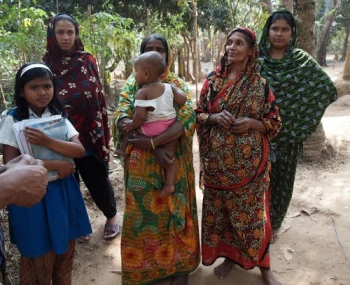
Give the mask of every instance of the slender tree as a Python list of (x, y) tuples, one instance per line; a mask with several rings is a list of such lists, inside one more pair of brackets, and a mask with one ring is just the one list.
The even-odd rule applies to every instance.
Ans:
[(315, 0), (294, 0), (294, 13), (296, 17), (297, 21), (298, 31), (299, 31), (298, 35), (299, 47), (307, 52), (312, 56), (315, 57), (315, 41), (314, 43), (315, 35), (314, 31), (315, 27)]
[(343, 79), (346, 80), (350, 80), (350, 40), (348, 43), (348, 49), (347, 54), (348, 54), (345, 64), (343, 74)]

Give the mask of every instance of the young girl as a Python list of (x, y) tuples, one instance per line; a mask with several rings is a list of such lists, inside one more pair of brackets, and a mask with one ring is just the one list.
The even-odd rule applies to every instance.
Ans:
[[(152, 137), (158, 135), (167, 129), (176, 119), (176, 111), (173, 105), (174, 101), (178, 105), (184, 105), (187, 100), (186, 94), (178, 88), (169, 84), (160, 82), (160, 77), (164, 72), (166, 68), (166, 64), (164, 59), (157, 51), (150, 51), (140, 55), (134, 62), (135, 73), (135, 79), (139, 86), (144, 86), (136, 92), (135, 111), (132, 120), (127, 121), (123, 126), (124, 136), (122, 148), (116, 150), (116, 154), (124, 155), (128, 142), (126, 136), (132, 139), (133, 135), (130, 131), (136, 130), (140, 133), (150, 137), (152, 148), (155, 149)], [(160, 194), (161, 197), (165, 197), (174, 192), (175, 188), (176, 166), (175, 162), (165, 169), (165, 182)], [(174, 158), (177, 140), (175, 140), (163, 145), (169, 152), (172, 159)]]
[[(10, 235), (11, 241), (16, 244), (21, 254), (20, 265), (20, 284), (24, 285), (31, 284), (50, 285), (52, 280), (53, 284), (71, 284), (73, 262), (74, 256), (75, 238), (92, 233), (89, 220), (79, 187), (73, 175), (74, 171), (74, 164), (65, 160), (45, 160), (44, 165), (49, 171), (54, 170), (58, 172), (60, 178), (49, 183), (47, 187), (47, 193), (40, 202), (29, 208), (12, 205), (8, 206)], [(50, 69), (44, 64), (24, 64), (18, 71), (16, 76), (14, 100), (16, 107), (8, 112), (0, 132), (0, 142), (3, 146), (3, 157), (4, 163), (20, 155), (13, 128), (14, 123), (25, 119), (45, 117), (61, 114), (64, 118), (66, 114), (63, 106), (58, 100), (55, 93), (53, 74)], [(78, 133), (66, 118), (66, 141), (57, 140), (47, 136), (40, 130), (27, 127), (25, 133), (29, 143), (46, 147), (64, 156), (72, 158), (84, 156), (84, 149), (78, 138)]]

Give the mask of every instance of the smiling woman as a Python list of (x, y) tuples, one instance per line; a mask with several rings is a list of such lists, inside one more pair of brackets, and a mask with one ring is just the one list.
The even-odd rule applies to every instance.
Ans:
[(202, 263), (207, 266), (212, 264), (220, 257), (225, 257), (225, 261), (214, 269), (214, 274), (220, 279), (227, 277), (235, 263), (246, 269), (250, 269), (256, 266), (260, 268), (265, 284), (270, 285), (280, 284), (274, 277), (270, 268), (269, 244), (272, 231), (269, 214), (269, 198), (270, 194), (269, 181), (270, 162), (269, 158), (269, 142), (278, 134), (281, 124), (278, 108), (275, 103), (275, 98), (265, 80), (258, 74), (258, 52), (255, 33), (249, 29), (241, 27), (235, 29), (227, 36), (225, 53), (217, 69), (210, 74), (203, 85), (197, 109), (197, 131), (199, 142), (201, 168), (200, 173), (200, 182), (204, 189), (202, 225)]

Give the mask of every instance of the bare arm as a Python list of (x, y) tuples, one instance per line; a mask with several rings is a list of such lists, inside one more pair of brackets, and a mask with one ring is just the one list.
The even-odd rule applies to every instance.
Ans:
[(68, 141), (58, 140), (48, 136), (42, 131), (34, 128), (26, 127), (26, 136), (29, 142), (29, 143), (37, 145), (46, 147), (59, 154), (72, 158), (79, 158), (84, 156), (85, 152), (84, 148), (80, 142), (77, 135), (73, 137)]
[(182, 90), (177, 87), (173, 85), (171, 85), (172, 91), (174, 95), (174, 102), (178, 105), (183, 105), (185, 104), (187, 100), (187, 96), (186, 95)]

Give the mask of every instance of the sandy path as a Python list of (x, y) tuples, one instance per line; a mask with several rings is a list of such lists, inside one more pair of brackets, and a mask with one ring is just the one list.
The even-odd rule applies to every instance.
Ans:
[[(300, 163), (298, 167), (294, 194), (289, 212), (290, 218), (286, 218), (284, 225), (288, 230), (283, 233), (275, 244), (271, 245), (272, 268), (276, 276), (283, 285), (350, 285), (350, 134), (350, 95), (342, 97), (329, 107), (323, 119), (324, 128), (328, 140), (335, 150), (335, 156), (329, 160), (318, 163)], [(88, 207), (94, 231), (90, 244), (77, 245), (73, 285), (93, 284), (114, 285), (122, 284), (119, 272), (121, 267), (120, 256), (120, 236), (114, 240), (109, 242), (103, 241), (102, 234), (104, 219), (99, 212), (92, 207)], [(263, 285), (258, 268), (248, 271), (235, 267), (226, 280), (217, 280), (212, 273), (214, 266), (222, 261), (218, 260), (216, 264), (210, 267), (199, 266), (197, 270), (190, 275), (189, 285), (209, 285), (216, 284), (229, 285), (233, 284), (244, 285)], [(122, 186), (119, 182), (122, 178), (122, 169), (113, 162), (111, 168), (117, 169), (110, 176), (116, 188), (117, 196)], [(198, 175), (198, 144), (194, 138), (194, 162)], [(328, 70), (334, 79), (339, 75), (341, 69), (337, 66), (335, 68), (331, 66)], [(202, 192), (197, 188), (199, 218), (201, 214)], [(168, 279), (153, 284), (160, 285), (170, 284)], [(119, 201), (119, 209), (122, 209), (122, 201)], [(312, 215), (306, 214), (313, 211)]]

